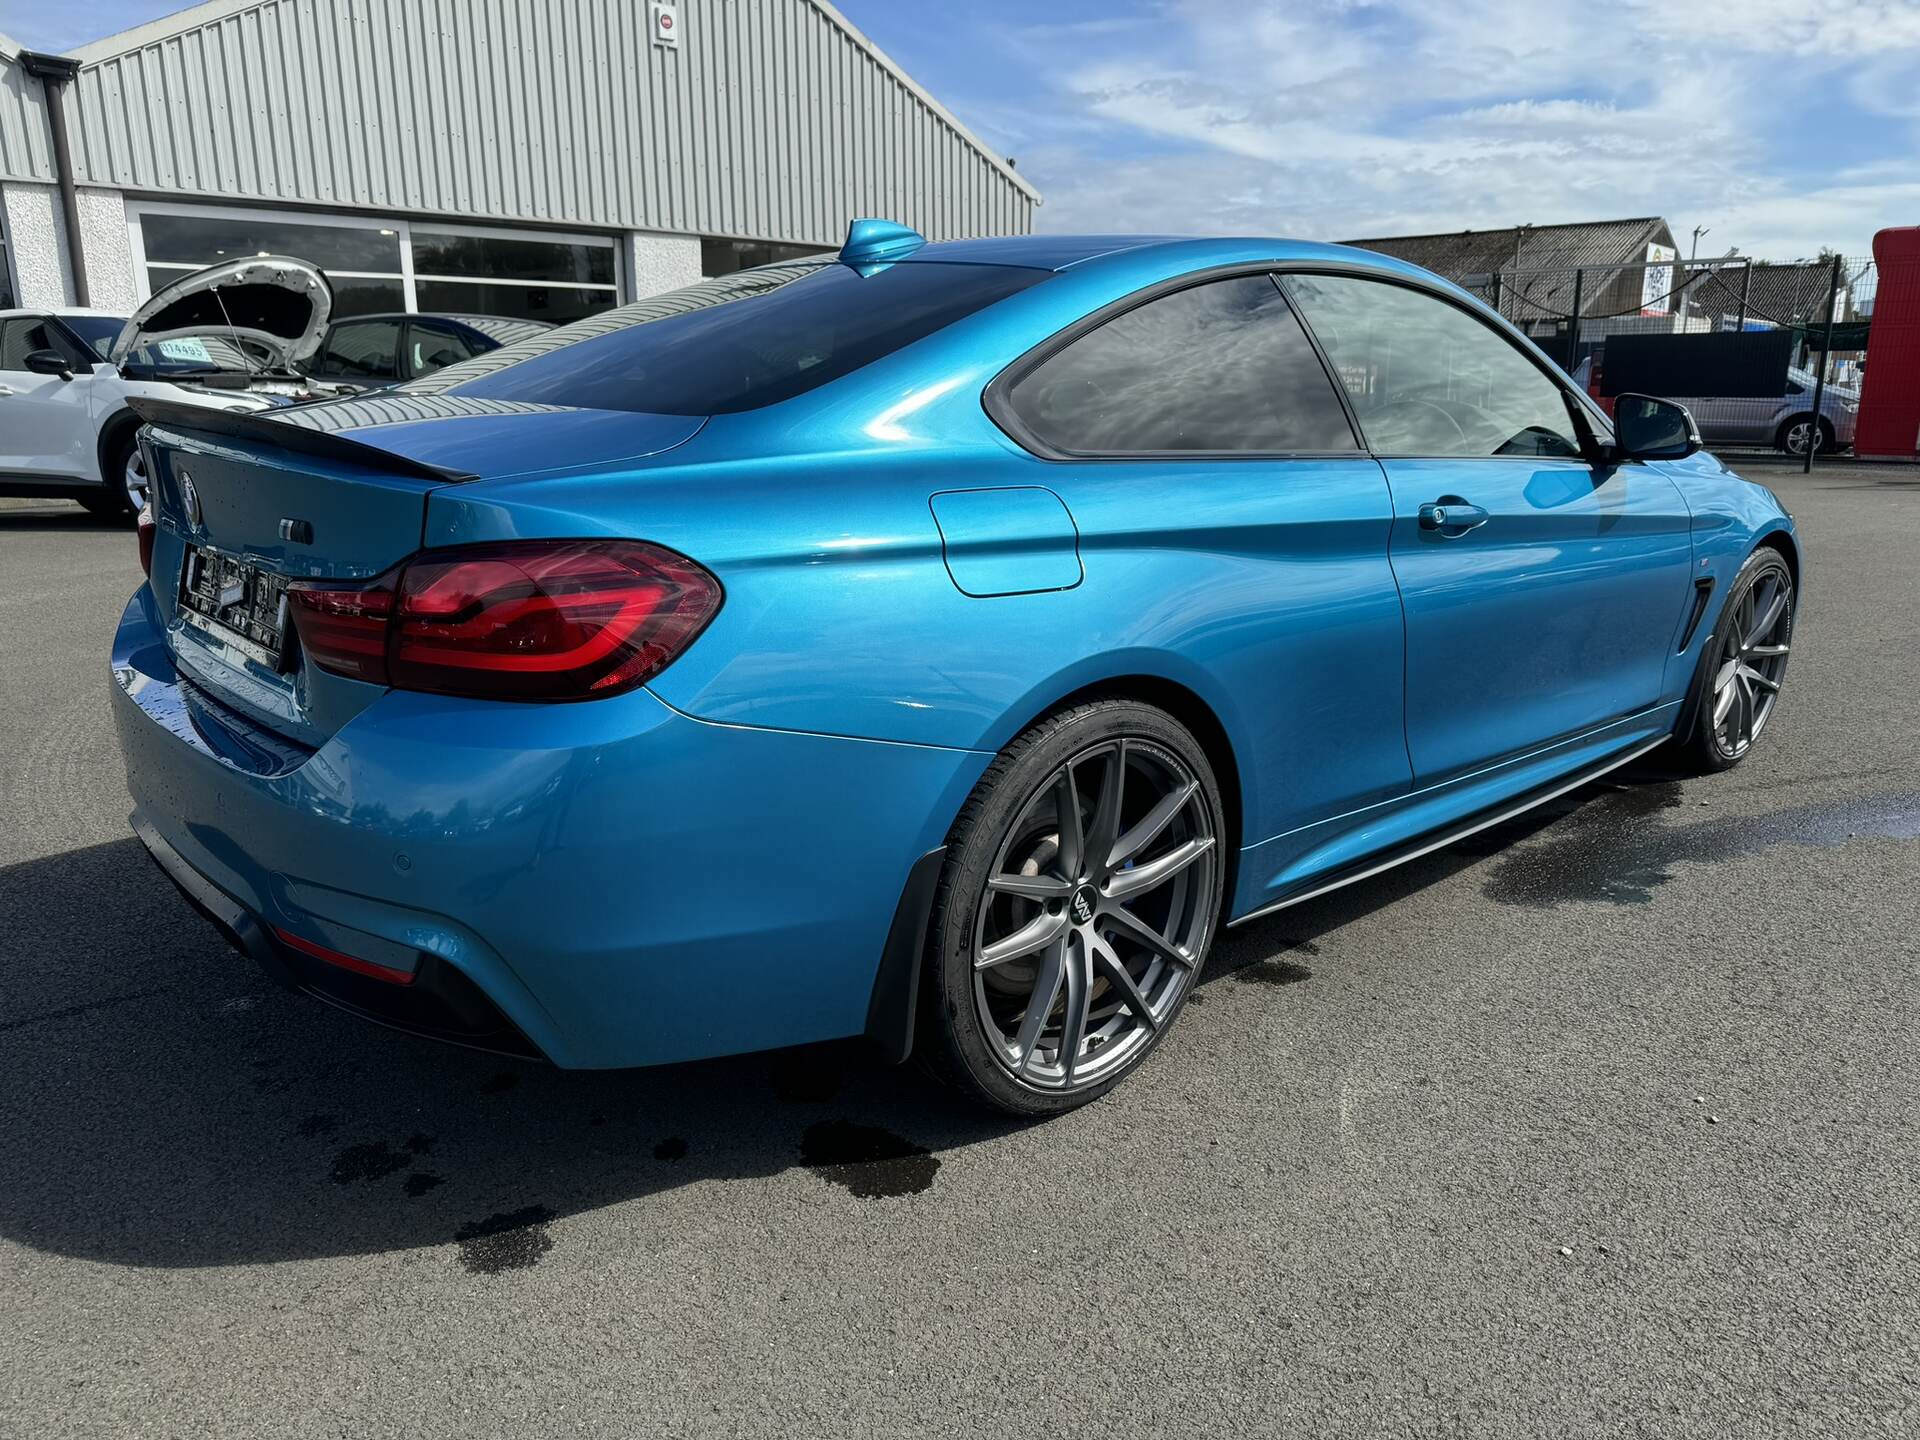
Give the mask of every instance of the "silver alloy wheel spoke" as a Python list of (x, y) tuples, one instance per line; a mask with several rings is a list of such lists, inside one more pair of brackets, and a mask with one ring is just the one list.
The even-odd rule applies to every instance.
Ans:
[(1064, 945), (1064, 973), (1066, 997), (1059, 1050), (1064, 1086), (1072, 1088), (1087, 1030), (1091, 999), (1091, 986), (1086, 959), (1086, 946), (1081, 936), (1069, 936)]
[(1016, 932), (979, 950), (975, 961), (976, 969), (985, 969), (1028, 955), (1059, 939), (1067, 931), (1068, 921), (1064, 914), (1056, 914), (1043, 910), (1041, 914)]
[(1016, 895), (1035, 900), (1065, 900), (1074, 888), (1069, 880), (1049, 875), (1001, 874), (988, 878), (989, 889), (1002, 893)]
[(1066, 941), (1063, 937), (1048, 948), (1014, 1042), (1014, 1067), (1018, 1073), (1025, 1073), (1038, 1052), (1038, 1044), (1064, 981)]
[(1061, 866), (1068, 876), (1077, 876), (1081, 871), (1086, 850), (1078, 794), (1073, 775), (1073, 765), (1070, 761), (1062, 770), (1059, 781), (1063, 793), (1059, 799), (1059, 853)]
[(1087, 868), (1095, 880), (1101, 879), (1113, 863), (1111, 856), (1118, 838), (1124, 794), (1124, 778), (1127, 756), (1127, 743), (1123, 739), (1106, 760), (1091, 826), (1086, 839), (1086, 855), (1091, 863)]
[(1120, 866), (1146, 849), (1185, 807), (1198, 790), (1198, 782), (1194, 781), (1178, 788), (1167, 795), (1144, 817), (1115, 842), (1107, 861), (1109, 867)]
[(1155, 887), (1174, 877), (1208, 852), (1214, 844), (1212, 836), (1202, 836), (1186, 842), (1163, 855), (1141, 865), (1114, 872), (1105, 890), (1108, 898), (1118, 900)]
[(1184, 969), (1191, 969), (1195, 961), (1167, 940), (1163, 934), (1131, 911), (1119, 906), (1114, 906), (1103, 911), (1102, 918), (1126, 935), (1144, 945), (1159, 958)]
[(1126, 967), (1103, 937), (1094, 931), (1088, 931), (1088, 940), (1092, 953), (1094, 966), (1120, 994), (1130, 1011), (1151, 1030), (1158, 1030), (1158, 1020), (1151, 1005)]

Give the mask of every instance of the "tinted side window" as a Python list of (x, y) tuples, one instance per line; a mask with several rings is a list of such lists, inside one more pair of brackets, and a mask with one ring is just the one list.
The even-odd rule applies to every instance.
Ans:
[(469, 358), (475, 354), (498, 347), (491, 342), (476, 344), (464, 334), (450, 327), (417, 320), (411, 323), (407, 350), (410, 376), (422, 376)]
[(396, 319), (337, 324), (332, 330), (315, 368), (319, 373), (357, 379), (396, 379), (400, 324)]
[(27, 355), (38, 350), (53, 350), (62, 355), (73, 366), (91, 366), (91, 357), (83, 357), (76, 346), (54, 327), (38, 317), (17, 317), (0, 322), (0, 370), (25, 371)]
[(1580, 455), (1580, 445), (1562, 390), (1508, 340), (1462, 309), (1404, 286), (1347, 277), (1290, 274), (1284, 281), (1349, 393), (1369, 444), (1379, 453), (1403, 456)]
[(1269, 276), (1253, 275), (1214, 281), (1171, 293), (1126, 312), (1076, 340), (1020, 377), (1007, 396), (1012, 410), (1036, 437), (1060, 451), (1099, 454), (1154, 452), (1330, 452), (1358, 448), (1337, 395), (1285, 299)]

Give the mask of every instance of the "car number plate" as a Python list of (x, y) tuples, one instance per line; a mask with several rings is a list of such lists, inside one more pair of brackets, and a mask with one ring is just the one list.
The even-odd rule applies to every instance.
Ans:
[(286, 579), (236, 557), (204, 547), (187, 546), (181, 576), (179, 599), (182, 620), (273, 669), (281, 668), (287, 619)]

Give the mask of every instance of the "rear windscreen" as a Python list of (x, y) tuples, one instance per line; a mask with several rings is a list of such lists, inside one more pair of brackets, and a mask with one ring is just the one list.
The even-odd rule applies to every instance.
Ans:
[(743, 271), (614, 310), (441, 371), (411, 388), (517, 402), (684, 415), (710, 415), (755, 409), (797, 396), (872, 362), (1048, 277), (1049, 271), (1020, 267), (920, 262), (897, 264), (864, 277), (848, 266), (832, 262), (777, 265)]

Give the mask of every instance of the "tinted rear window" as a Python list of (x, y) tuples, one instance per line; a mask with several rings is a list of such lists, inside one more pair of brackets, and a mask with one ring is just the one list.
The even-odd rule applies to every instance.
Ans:
[(894, 265), (866, 277), (839, 263), (780, 265), (745, 271), (639, 302), (451, 367), (416, 387), (499, 400), (683, 415), (706, 415), (750, 410), (795, 397), (872, 362), (1048, 277), (1048, 270), (917, 261)]
[(1011, 408), (1035, 437), (1060, 451), (1079, 454), (1224, 453), (1314, 453), (1356, 451), (1357, 443), (1331, 382), (1280, 290), (1269, 276), (1262, 273), (1203, 283), (1145, 302), (1078, 338), (1018, 378), (1010, 391)]

